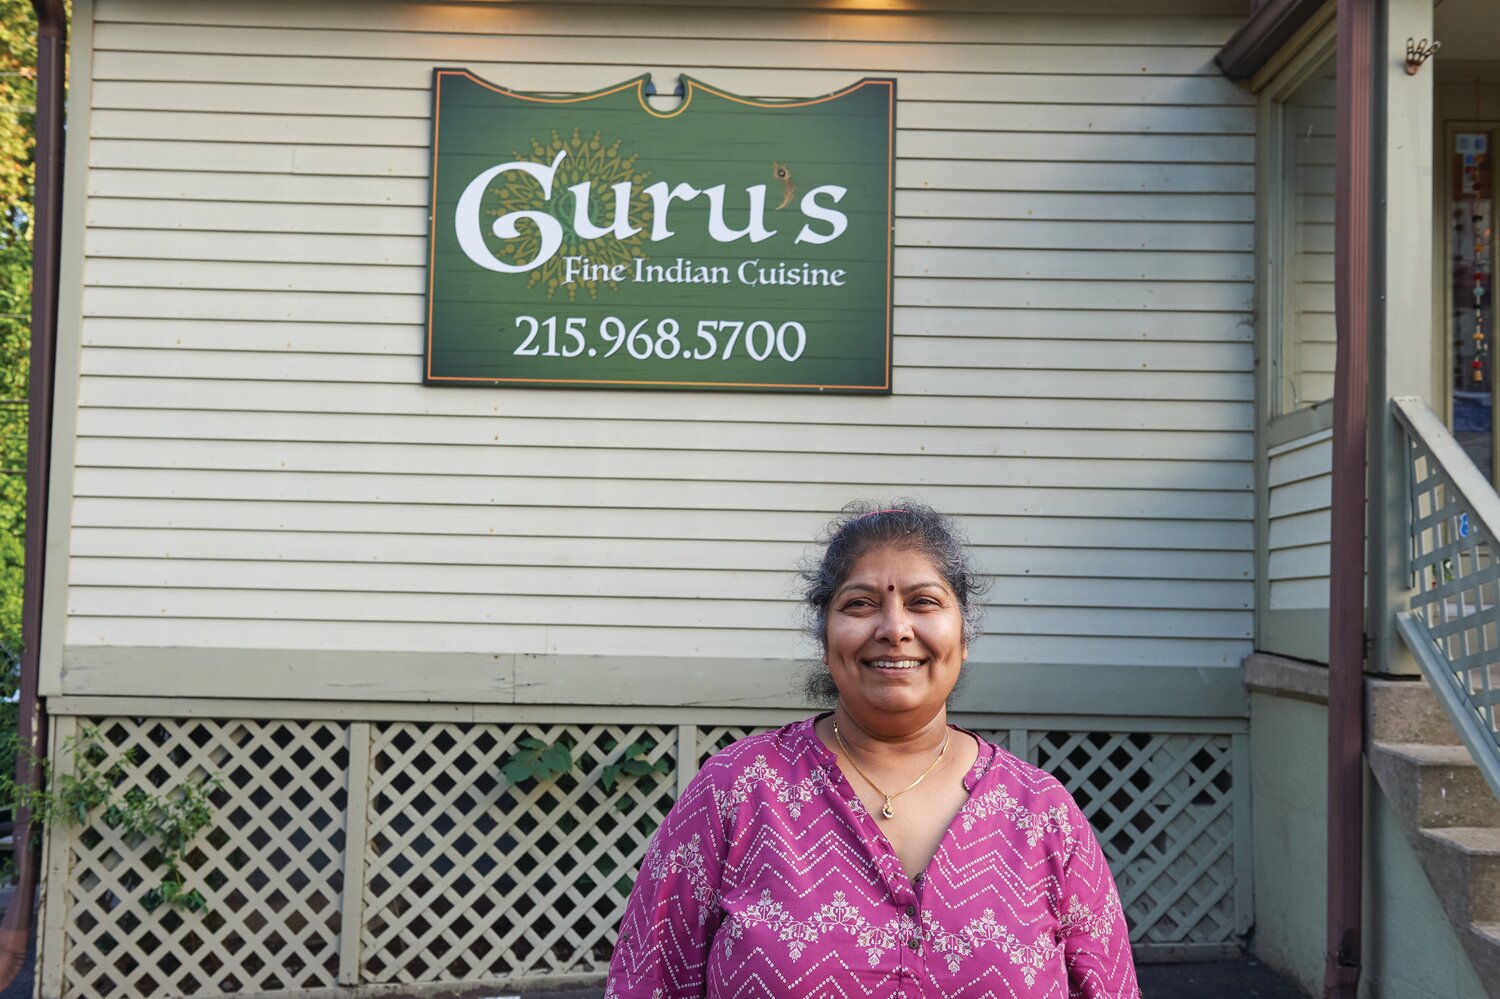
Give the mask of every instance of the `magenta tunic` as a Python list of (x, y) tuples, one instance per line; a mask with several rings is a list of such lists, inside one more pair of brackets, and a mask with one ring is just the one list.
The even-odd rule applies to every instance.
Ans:
[(1036, 997), (1139, 997), (1124, 918), (1114, 882), (1092, 832), (1072, 798), (1054, 777), (981, 740), (978, 759), (964, 781), (969, 794), (925, 872), (912, 880), (807, 719), (736, 743), (708, 761), (675, 804), (648, 849), (620, 927), (605, 999), (688, 997)]

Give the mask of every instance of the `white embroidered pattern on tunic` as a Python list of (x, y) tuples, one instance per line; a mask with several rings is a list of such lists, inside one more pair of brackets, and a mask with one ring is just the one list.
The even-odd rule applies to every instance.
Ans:
[(765, 926), (775, 931), (779, 940), (788, 943), (788, 953), (794, 960), (800, 958), (807, 944), (816, 942), (820, 935), (841, 930), (854, 936), (858, 947), (865, 951), (871, 967), (877, 967), (881, 957), (904, 940), (920, 935), (916, 921), (902, 913), (878, 925), (869, 921), (848, 901), (844, 892), (836, 891), (831, 902), (823, 904), (807, 921), (796, 920), (781, 903), (774, 900), (769, 890), (764, 890), (757, 902), (730, 916), (723, 934), (725, 956), (731, 955), (733, 945), (748, 927)]
[(1079, 930), (1086, 932), (1090, 938), (1101, 943), (1103, 953), (1108, 954), (1111, 931), (1122, 915), (1121, 903), (1116, 891), (1110, 891), (1100, 911), (1095, 913), (1075, 895), (1070, 896), (1067, 908), (1060, 919), (1060, 929), (1064, 932)]
[(803, 807), (811, 802), (829, 786), (829, 771), (823, 767), (814, 768), (809, 775), (794, 783), (789, 782), (769, 765), (765, 756), (756, 756), (754, 763), (739, 774), (728, 792), (715, 791), (714, 795), (721, 817), (727, 819), (735, 807), (750, 801), (752, 787), (764, 785), (774, 790), (778, 802), (786, 805), (791, 818), (800, 818)]
[(1024, 944), (1017, 935), (999, 923), (992, 909), (985, 909), (981, 916), (972, 919), (956, 933), (947, 932), (933, 921), (930, 912), (923, 912), (924, 935), (931, 943), (935, 951), (943, 955), (950, 973), (958, 973), (964, 957), (970, 956), (979, 946), (993, 946), (1006, 955), (1019, 969), (1028, 987), (1034, 985), (1037, 976), (1060, 949), (1060, 943), (1052, 933), (1043, 931), (1033, 944)]
[(663, 855), (654, 848), (645, 861), (652, 878), (659, 881), (673, 873), (684, 873), (692, 887), (694, 900), (700, 903), (698, 919), (701, 925), (706, 919), (710, 905), (718, 905), (717, 893), (710, 887), (698, 833), (689, 840)]
[(1067, 849), (1073, 849), (1074, 833), (1066, 807), (1057, 803), (1042, 811), (1033, 811), (1026, 808), (1002, 785), (969, 800), (961, 810), (964, 829), (969, 832), (977, 822), (995, 815), (1001, 815), (1010, 819), (1026, 834), (1028, 847), (1035, 847), (1045, 835), (1060, 834)]

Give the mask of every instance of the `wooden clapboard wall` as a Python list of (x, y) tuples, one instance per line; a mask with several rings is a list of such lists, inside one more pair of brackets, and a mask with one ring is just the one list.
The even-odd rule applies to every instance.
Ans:
[[(81, 346), (76, 396), (61, 396), (76, 425), (71, 505), (63, 492), (67, 646), (77, 651), (135, 646), (781, 659), (804, 655), (789, 569), (830, 514), (851, 497), (915, 496), (961, 516), (996, 582), (980, 661), (1233, 668), (1252, 645), (1253, 104), (1215, 70), (1212, 56), (1243, 18), (1245, 3), (923, 4), (905, 12), (751, 6), (78, 0), (74, 127), (85, 158), (80, 282), (65, 292)], [(894, 395), (889, 398), (440, 389), (420, 385), (431, 68), (460, 65), (507, 87), (584, 92), (651, 70), (665, 86), (681, 71), (748, 96), (787, 97), (823, 94), (867, 74), (899, 77)]]
[(1332, 431), (1323, 429), (1268, 448), (1266, 589), (1259, 649), (1316, 661), (1327, 661), (1327, 618), (1329, 603), (1329, 574)]

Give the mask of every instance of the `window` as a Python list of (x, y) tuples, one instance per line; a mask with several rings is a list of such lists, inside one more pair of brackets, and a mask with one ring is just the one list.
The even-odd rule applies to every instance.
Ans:
[(1273, 279), (1280, 293), (1273, 308), (1274, 415), (1285, 414), (1323, 402), (1333, 396), (1336, 330), (1334, 313), (1335, 155), (1336, 90), (1333, 58), (1325, 58), (1276, 108), (1279, 124), (1279, 222), (1275, 230), (1280, 252), (1273, 254), (1279, 270)]

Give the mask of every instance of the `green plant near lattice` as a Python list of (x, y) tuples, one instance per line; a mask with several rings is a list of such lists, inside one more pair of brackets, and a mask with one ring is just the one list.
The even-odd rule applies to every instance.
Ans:
[(518, 740), (516, 750), (502, 768), (502, 772), (512, 785), (517, 785), (529, 780), (541, 781), (554, 779), (573, 768), (572, 748), (562, 740), (550, 744), (532, 736)]
[(616, 761), (601, 768), (599, 781), (606, 791), (612, 790), (621, 775), (640, 777), (653, 773), (665, 775), (670, 772), (670, 762), (664, 757), (653, 763), (646, 758), (647, 754), (653, 747), (648, 744), (636, 742), (626, 747)]
[(204, 911), (208, 903), (199, 890), (185, 888), (182, 870), (188, 848), (199, 833), (211, 824), (213, 816), (212, 791), (222, 787), (220, 779), (211, 777), (198, 782), (184, 782), (173, 791), (156, 796), (139, 787), (131, 788), (103, 813), (103, 821), (112, 828), (117, 828), (132, 841), (152, 843), (159, 855), (159, 866), (166, 868), (161, 883), (145, 893), (141, 902), (149, 912), (163, 905), (189, 911)]
[(183, 871), (190, 845), (214, 820), (213, 792), (222, 788), (222, 779), (214, 774), (197, 781), (185, 781), (158, 794), (138, 786), (115, 794), (139, 759), (135, 750), (112, 762), (96, 728), (88, 728), (64, 741), (65, 756), (71, 760), (70, 769), (60, 769), (50, 760), (41, 760), (44, 775), (43, 788), (37, 792), (16, 783), (12, 774), (0, 775), (0, 795), (15, 808), (30, 808), (34, 831), (49, 825), (88, 826), (97, 812), (103, 825), (119, 831), (131, 845), (143, 848), (162, 872), (161, 881), (142, 895), (142, 906), (150, 913), (164, 905), (171, 909), (201, 912), (209, 907), (200, 890), (186, 888)]
[[(608, 793), (621, 788), (613, 806), (616, 811), (628, 814), (639, 806), (639, 801), (623, 786), (622, 779), (670, 775), (673, 766), (666, 756), (652, 762), (648, 757), (655, 745), (643, 742), (631, 742), (615, 755), (620, 743), (606, 736), (598, 747), (614, 760), (599, 767), (598, 783)], [(526, 782), (556, 780), (587, 764), (584, 759), (575, 760), (573, 743), (565, 736), (552, 744), (531, 736), (518, 740), (516, 749), (501, 769), (512, 786)], [(598, 858), (595, 872), (579, 874), (577, 887), (587, 893), (599, 883), (615, 878), (614, 891), (622, 899), (628, 896), (632, 883), (632, 872), (617, 870), (617, 866), (608, 856)], [(572, 835), (577, 829), (577, 819), (570, 814), (562, 814), (554, 820), (561, 835)], [(648, 838), (656, 829), (650, 815), (643, 814), (634, 821), (637, 833)], [(524, 812), (517, 820), (517, 828), (524, 834), (532, 833), (536, 818)]]
[[(517, 740), (517, 748), (502, 767), (502, 772), (513, 786), (529, 780), (536, 781), (554, 780), (575, 767), (572, 745), (564, 739), (549, 743), (534, 737)], [(653, 746), (647, 743), (635, 742), (627, 746), (613, 762), (603, 765), (599, 772), (599, 782), (606, 792), (612, 791), (622, 776), (639, 777), (654, 773), (664, 776), (670, 772), (671, 764), (665, 757), (652, 763), (647, 757)], [(612, 753), (618, 744), (611, 739), (605, 739), (602, 748), (607, 753)], [(631, 803), (623, 798), (618, 804), (627, 810)]]

